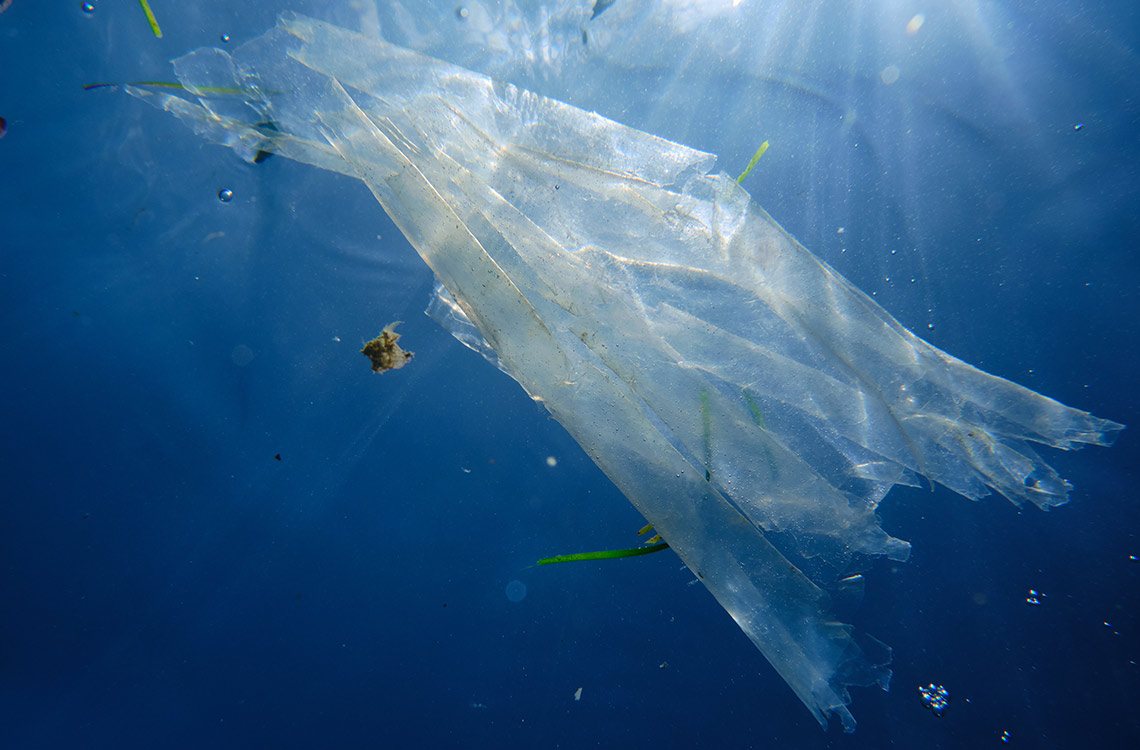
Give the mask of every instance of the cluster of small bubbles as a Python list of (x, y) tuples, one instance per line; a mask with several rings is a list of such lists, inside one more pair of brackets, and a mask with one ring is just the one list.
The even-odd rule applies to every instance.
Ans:
[(1007, 744), (1011, 741), (1012, 737), (1011, 733), (1007, 730), (1004, 730), (1000, 736), (1001, 742)]
[(230, 202), (233, 198), (233, 190), (228, 188), (224, 188), (218, 191), (218, 199), (222, 202), (226, 203)]
[(231, 39), (230, 35), (226, 33), (222, 33), (219, 37), (222, 42), (224, 43), (228, 43)]
[(936, 717), (941, 718), (945, 715), (947, 709), (950, 701), (950, 695), (947, 689), (943, 686), (931, 683), (926, 686), (921, 686), (918, 688), (924, 707), (931, 711)]
[(456, 10), (456, 15), (458, 19), (462, 20), (466, 20), (469, 16), (469, 10), (463, 6), (459, 6)]
[(1047, 598), (1048, 595), (1030, 588), (1026, 599), (1026, 603), (1031, 606), (1039, 606), (1042, 602), (1043, 599)]
[(83, 2), (80, 6), (81, 10), (85, 13), (90, 14), (95, 11), (95, 4), (92, 2)]

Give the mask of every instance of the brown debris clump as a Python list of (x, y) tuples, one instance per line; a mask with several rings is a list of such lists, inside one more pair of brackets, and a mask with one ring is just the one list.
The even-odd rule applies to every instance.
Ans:
[(396, 321), (386, 326), (378, 337), (368, 342), (360, 352), (370, 359), (373, 372), (382, 372), (403, 367), (410, 361), (415, 353), (402, 350), (397, 342), (402, 336), (394, 332), (394, 328), (403, 321)]

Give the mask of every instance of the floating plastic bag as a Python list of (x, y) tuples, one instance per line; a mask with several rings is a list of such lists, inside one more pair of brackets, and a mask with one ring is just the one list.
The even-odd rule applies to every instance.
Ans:
[(715, 157), (383, 41), (288, 13), (273, 30), (233, 51), (199, 50), (173, 63), (186, 93), (130, 91), (175, 114), (205, 137), (232, 147), (248, 160), (269, 152), (362, 179), (442, 283), (432, 312), (466, 343), (481, 351), (548, 408), (734, 618), (823, 726), (834, 713), (849, 732), (855, 727), (846, 686), (889, 683), (889, 650), (866, 654), (847, 625), (834, 621), (826, 594), (809, 576), (842, 569), (853, 553), (906, 559), (910, 546), (881, 530), (874, 509), (893, 484), (918, 484), (923, 476), (972, 499), (997, 491), (1013, 501), (1046, 508), (1066, 502), (1070, 487), (1029, 446), (1034, 442), (1068, 450), (1083, 443), (1108, 445), (1120, 427), (963, 364), (917, 337), (783, 230), (730, 176), (713, 172)]

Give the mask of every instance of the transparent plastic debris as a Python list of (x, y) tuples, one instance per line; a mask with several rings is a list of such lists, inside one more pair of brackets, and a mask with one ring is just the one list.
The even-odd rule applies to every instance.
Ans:
[(251, 161), (269, 152), (361, 179), (441, 282), (431, 315), (514, 378), (561, 423), (713, 594), (823, 726), (833, 714), (851, 732), (848, 685), (889, 685), (889, 648), (835, 620), (825, 585), (832, 585), (855, 553), (904, 560), (910, 546), (881, 529), (874, 510), (893, 484), (917, 485), (923, 476), (972, 499), (997, 491), (1013, 501), (1046, 508), (1066, 502), (1070, 488), (1029, 446), (1035, 442), (1059, 448), (1109, 444), (1121, 425), (1091, 416), (961, 362), (921, 340), (785, 232), (729, 175), (714, 171), (715, 157), (395, 45), (294, 14), (285, 14), (276, 28), (232, 51), (202, 49), (173, 62), (184, 92), (129, 89)]

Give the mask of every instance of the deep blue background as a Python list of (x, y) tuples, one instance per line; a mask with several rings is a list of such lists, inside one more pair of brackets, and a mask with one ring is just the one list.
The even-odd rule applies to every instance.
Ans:
[[(201, 141), (170, 117), (114, 90), (82, 91), (92, 81), (170, 78), (166, 60), (231, 33), (235, 43), (266, 30), (283, 7), (350, 24), (353, 13), (327, 3), (152, 3), (167, 36), (154, 39), (136, 3), (13, 3), (0, 20), (0, 267), (0, 747), (607, 747), (644, 742), (667, 747), (976, 747), (996, 745), (1006, 729), (1018, 748), (1125, 747), (1140, 743), (1140, 561), (1135, 438), (1127, 430), (1114, 448), (1048, 456), (1076, 487), (1071, 505), (1046, 514), (991, 498), (974, 504), (945, 490), (895, 489), (881, 507), (885, 529), (915, 546), (909, 563), (869, 562), (866, 598), (850, 619), (895, 649), (893, 691), (853, 690), (858, 734), (824, 733), (731, 620), (670, 553), (604, 564), (526, 567), (545, 554), (630, 545), (643, 521), (557, 424), (510, 380), (423, 316), (432, 277), (360, 183), (274, 158), (254, 166)], [(695, 39), (676, 64), (624, 69), (594, 58), (567, 78), (516, 71), (519, 82), (720, 154), (726, 169), (746, 161), (759, 135), (774, 142), (747, 186), (776, 219), (925, 338), (976, 365), (1106, 418), (1137, 423), (1140, 200), (1140, 20), (1132, 2), (977, 5), (978, 21), (943, 37), (930, 9), (926, 70), (884, 89), (874, 32), (845, 22), (842, 3), (823, 4), (808, 53), (765, 76)], [(373, 376), (357, 349), (394, 319), (417, 358), (403, 371)], [(955, 700), (941, 721), (921, 708), (916, 687), (932, 680), (948, 686)], [(703, 60), (694, 50), (725, 56), (717, 90), (690, 75)], [(790, 34), (770, 2), (767, 30)], [(504, 593), (514, 579), (528, 588), (517, 604)], [(1049, 595), (1039, 607), (1025, 605), (1030, 587)], [(903, 23), (922, 8), (895, 3)], [(443, 3), (436, 25), (460, 21)], [(750, 35), (744, 50), (776, 44)]]

